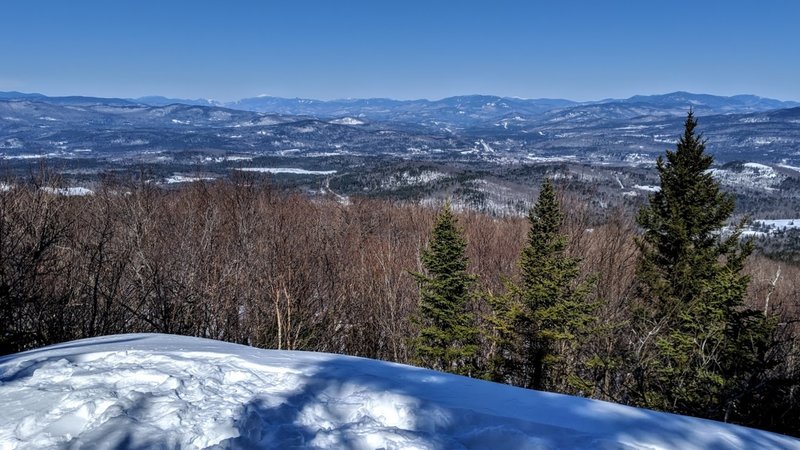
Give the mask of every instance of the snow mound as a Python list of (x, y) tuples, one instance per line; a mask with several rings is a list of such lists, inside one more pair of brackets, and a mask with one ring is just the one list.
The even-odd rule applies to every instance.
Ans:
[(793, 438), (716, 422), (649, 411), (604, 402), (521, 389), (398, 364), (330, 354), (266, 350), (198, 338), (151, 334), (128, 334), (76, 341), (0, 358), (0, 448), (82, 448), (105, 449), (144, 448), (250, 448), (447, 449), (494, 448), (510, 449), (591, 448), (611, 449), (658, 448), (703, 449), (765, 448), (800, 449), (800, 441)]

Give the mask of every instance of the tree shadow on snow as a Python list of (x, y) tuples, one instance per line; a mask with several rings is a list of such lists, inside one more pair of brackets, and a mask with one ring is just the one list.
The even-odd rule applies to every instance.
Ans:
[(408, 388), (426, 377), (431, 382), (440, 375), (426, 370), (394, 364), (377, 363), (373, 360), (327, 355), (327, 359), (319, 361), (313, 371), (305, 374), (302, 383), (288, 393), (261, 394), (242, 407), (234, 420), (239, 436), (221, 443), (214, 448), (247, 449), (298, 449), (321, 448), (353, 449), (393, 447), (398, 445), (415, 448), (464, 448), (445, 433), (438, 433), (443, 425), (452, 420), (448, 412), (427, 402), (417, 389)]
[[(296, 449), (335, 448), (339, 449), (394, 448), (455, 449), (501, 448), (509, 450), (534, 448), (545, 449), (580, 448), (631, 449), (646, 443), (665, 448), (701, 448), (713, 450), (748, 448), (785, 448), (793, 442), (780, 436), (739, 427), (722, 427), (719, 423), (619, 406), (615, 404), (517, 388), (413, 367), (358, 358), (297, 352), (285, 356), (309, 362), (262, 371), (255, 369), (253, 374), (261, 378), (265, 388), (234, 413), (233, 424), (238, 435), (212, 447), (216, 449)], [(83, 436), (81, 448), (92, 448), (96, 442), (115, 442), (110, 448), (134, 450), (147, 448), (164, 449), (178, 448), (177, 442), (162, 442), (155, 438), (159, 433), (147, 433), (148, 422), (137, 420), (137, 409), (153, 408), (144, 396), (125, 406), (126, 413), (114, 427), (113, 436)], [(78, 358), (83, 346), (93, 344), (71, 343), (24, 353), (29, 357), (45, 350), (70, 349), (65, 353), (47, 359)], [(34, 358), (27, 358), (31, 364), (0, 376), (3, 383), (30, 376), (40, 362)], [(126, 343), (144, 337), (120, 336), (103, 343)], [(224, 412), (219, 412), (221, 422), (227, 419)], [(800, 441), (793, 441), (799, 450)]]
[(234, 422), (240, 436), (222, 442), (217, 448), (246, 449), (274, 448), (297, 449), (322, 448), (356, 449), (371, 448), (428, 448), (432, 449), (501, 448), (510, 450), (535, 448), (546, 449), (579, 448), (632, 449), (643, 443), (655, 443), (665, 448), (702, 448), (712, 450), (748, 448), (785, 448), (788, 443), (779, 436), (739, 427), (726, 427), (721, 431), (717, 422), (703, 421), (708, 427), (708, 433), (700, 432), (697, 419), (630, 408), (621, 408), (615, 404), (528, 390), (405, 366), (329, 355), (291, 393), (259, 394), (239, 410)]

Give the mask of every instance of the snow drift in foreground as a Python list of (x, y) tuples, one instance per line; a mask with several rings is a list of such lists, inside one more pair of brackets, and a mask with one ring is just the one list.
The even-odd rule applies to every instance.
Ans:
[(800, 448), (798, 440), (776, 434), (704, 420), (653, 412), (599, 401), (521, 389), (397, 364), (331, 354), (264, 350), (205, 339), (153, 334), (128, 334), (76, 341), (0, 358), (0, 449), (28, 448), (338, 448), (357, 449), (572, 448), (591, 449), (674, 448), (679, 449)]

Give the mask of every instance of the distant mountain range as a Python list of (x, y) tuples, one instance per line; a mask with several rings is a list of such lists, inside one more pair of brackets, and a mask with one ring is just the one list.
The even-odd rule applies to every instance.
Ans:
[(566, 157), (589, 161), (633, 163), (650, 160), (675, 142), (688, 108), (696, 110), (702, 130), (719, 161), (745, 160), (800, 164), (800, 103), (743, 95), (727, 97), (682, 92), (589, 102), (554, 99), (525, 99), (478, 95), (451, 97), (439, 100), (358, 99), (325, 101), (261, 96), (227, 103), (157, 97), (130, 99), (76, 96), (56, 97), (15, 92), (0, 92), (0, 159), (51, 156), (69, 158), (105, 153), (132, 154), (185, 151), (241, 152), (264, 155), (280, 154), (309, 155), (381, 154), (414, 159), (478, 159), (512, 163)]
[(6, 92), (0, 91), (0, 100), (22, 100), (43, 102), (52, 104), (69, 105), (113, 105), (117, 106), (126, 105), (136, 105), (137, 101), (128, 99), (114, 98), (107, 98), (80, 96), (57, 96), (53, 97), (35, 93), (23, 93), (14, 91)]
[(699, 115), (748, 113), (796, 107), (800, 106), (800, 102), (778, 100), (750, 95), (720, 96), (679, 92), (657, 95), (638, 95), (625, 99), (609, 99), (586, 102), (579, 102), (562, 99), (526, 99), (485, 95), (469, 95), (444, 98), (439, 100), (397, 100), (385, 98), (322, 100), (260, 96), (228, 102), (220, 102), (208, 99), (186, 99), (151, 96), (132, 99), (77, 96), (51, 97), (36, 93), (0, 92), (0, 100), (25, 100), (67, 105), (135, 105), (164, 106), (172, 104), (225, 107), (231, 109), (289, 115), (303, 115), (324, 118), (334, 118), (347, 116), (360, 117), (368, 120), (423, 123), (427, 120), (446, 120), (458, 125), (468, 125), (489, 120), (516, 117), (536, 117), (555, 111), (570, 109), (579, 114), (583, 111), (614, 111), (621, 118), (651, 115), (661, 116), (678, 114), (682, 116), (691, 106)]
[(433, 125), (442, 123), (460, 128), (492, 120), (499, 120), (507, 116), (521, 115), (527, 117), (537, 117), (549, 111), (579, 105), (575, 101), (557, 99), (522, 99), (481, 95), (470, 95), (444, 98), (440, 100), (397, 100), (377, 98), (323, 101), (306, 99), (289, 99), (265, 96), (245, 99), (225, 104), (227, 107), (252, 111), (299, 115), (309, 115), (326, 118), (349, 116), (374, 121), (384, 121)]

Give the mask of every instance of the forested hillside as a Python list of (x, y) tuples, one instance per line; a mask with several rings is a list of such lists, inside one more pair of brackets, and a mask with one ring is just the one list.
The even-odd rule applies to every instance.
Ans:
[[(246, 177), (224, 182), (195, 183), (171, 191), (147, 184), (107, 183), (90, 196), (60, 196), (47, 189), (47, 179), (9, 181), (0, 192), (0, 313), (2, 353), (10, 353), (70, 339), (127, 332), (162, 332), (214, 338), (266, 348), (317, 350), (402, 362), (414, 362), (413, 343), (419, 331), (420, 290), (413, 273), (424, 271), (420, 258), (427, 246), (437, 209), (363, 198), (346, 205), (334, 198), (312, 198), (273, 189), (267, 184)], [(560, 355), (560, 361), (580, 376), (581, 383), (548, 386), (576, 394), (625, 403), (636, 403), (632, 382), (640, 365), (636, 353), (641, 337), (633, 321), (638, 303), (635, 276), (639, 252), (634, 218), (619, 211), (610, 211), (602, 226), (588, 226), (587, 206), (578, 198), (560, 195), (560, 203), (567, 213), (560, 229), (567, 238), (566, 254), (581, 258), (578, 280), (597, 279), (589, 300), (597, 304), (592, 334)], [(745, 272), (751, 276), (744, 303), (775, 318), (774, 345), (766, 357), (772, 362), (756, 375), (755, 394), (763, 403), (738, 403), (728, 420), (798, 435), (797, 297), (800, 290), (800, 268), (753, 255), (746, 260)], [(507, 290), (506, 282), (519, 276), (518, 260), (530, 225), (525, 218), (499, 218), (464, 210), (454, 215), (463, 231), (469, 274), (475, 276), (468, 306), (478, 330), (473, 376), (486, 376), (497, 341), (493, 334), (491, 299)]]

